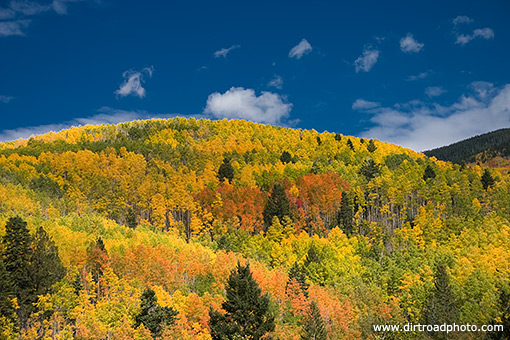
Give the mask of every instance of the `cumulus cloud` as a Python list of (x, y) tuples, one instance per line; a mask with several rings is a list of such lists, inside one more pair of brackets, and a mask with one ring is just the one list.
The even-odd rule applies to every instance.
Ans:
[(286, 102), (285, 98), (277, 94), (269, 92), (262, 92), (258, 97), (253, 89), (245, 89), (241, 87), (232, 87), (231, 89), (222, 94), (218, 92), (213, 93), (208, 97), (204, 113), (213, 115), (216, 118), (243, 119), (255, 122), (263, 123), (276, 124), (288, 117), (292, 107), (292, 104)]
[(417, 41), (416, 41), (411, 33), (408, 33), (406, 36), (401, 38), (400, 41), (400, 47), (403, 53), (417, 53), (421, 51), (424, 46), (424, 44)]
[(302, 41), (291, 49), (288, 56), (291, 58), (294, 58), (299, 59), (305, 55), (312, 51), (312, 47), (309, 42), (305, 39), (302, 39)]
[(23, 36), (24, 34), (24, 28), (28, 27), (29, 23), (30, 25), (30, 20), (16, 20), (12, 21), (0, 22), (0, 37), (13, 36)]
[(469, 23), (471, 23), (473, 20), (470, 18), (466, 16), (457, 16), (456, 18), (452, 19), (453, 24), (456, 26), (460, 24)]
[(0, 95), (0, 102), (4, 103), (8, 103), (14, 98), (10, 96)]
[[(157, 115), (149, 113), (145, 111), (133, 111), (121, 110), (108, 107), (100, 107), (97, 114), (88, 117), (76, 118), (65, 122), (54, 124), (48, 124), (37, 126), (24, 127), (15, 129), (4, 130), (0, 131), (0, 142), (10, 141), (22, 138), (28, 138), (32, 136), (47, 133), (51, 131), (56, 132), (75, 126), (93, 125), (100, 124), (114, 124), (136, 120), (158, 118), (166, 119), (178, 116), (177, 114), (161, 114)], [(194, 115), (195, 118), (205, 118), (201, 115)]]
[(471, 33), (462, 33), (461, 31), (463, 24), (469, 24), (473, 22), (471, 18), (464, 16), (458, 16), (452, 20), (454, 27), (453, 32), (456, 37), (456, 41), (455, 43), (460, 45), (464, 45), (477, 38), (482, 38), (488, 40), (494, 38), (494, 32), (490, 27), (474, 29)]
[(0, 8), (0, 32), (0, 36), (6, 37), (7, 36), (21, 36), (26, 35), (24, 31), (32, 21), (28, 18), (48, 12), (55, 12), (59, 14), (67, 14), (68, 3), (78, 2), (87, 0), (55, 0), (49, 4), (36, 2), (37, 1), (19, 0), (13, 0), (9, 2), (8, 7)]
[(282, 89), (283, 87), (283, 80), (281, 76), (277, 75), (275, 75), (274, 78), (269, 81), (268, 85), (269, 87), (273, 87), (278, 89)]
[(367, 45), (363, 51), (362, 55), (357, 58), (354, 63), (355, 68), (356, 72), (362, 71), (366, 72), (370, 71), (377, 61), (379, 56), (379, 50), (375, 49), (371, 47), (373, 46)]
[(436, 86), (432, 86), (434, 87), (428, 87), (425, 89), (425, 93), (428, 97), (433, 98), (431, 97), (436, 97), (440, 96), (446, 92), (442, 87)]
[(363, 99), (358, 99), (353, 103), (352, 108), (354, 110), (363, 110), (372, 109), (380, 106), (380, 103), (375, 102), (367, 101)]
[(422, 72), (416, 75), (412, 75), (408, 77), (407, 78), (408, 81), (414, 81), (424, 79), (428, 77), (430, 73), (429, 71), (425, 71), (427, 72)]
[(139, 96), (137, 97), (141, 98), (145, 97), (146, 91), (142, 84), (144, 81), (144, 76), (147, 75), (151, 77), (154, 69), (152, 65), (151, 67), (147, 67), (139, 71), (128, 70), (123, 73), (124, 80), (120, 87), (115, 92), (116, 96), (124, 97), (130, 95)]
[(470, 93), (461, 96), (456, 102), (449, 106), (443, 106), (437, 103), (426, 103), (419, 101), (413, 101), (388, 107), (381, 106), (359, 110), (371, 115), (370, 122), (375, 125), (363, 133), (362, 137), (373, 138), (402, 145), (418, 151), (422, 151), (450, 144), (460, 140), (501, 128), (510, 126), (510, 83), (495, 90), (490, 83), (478, 82), (470, 85)]
[(231, 47), (227, 48), (223, 48), (217, 51), (213, 54), (215, 58), (217, 58), (221, 57), (226, 58), (230, 51), (231, 52), (233, 50), (242, 47), (239, 45), (232, 45)]

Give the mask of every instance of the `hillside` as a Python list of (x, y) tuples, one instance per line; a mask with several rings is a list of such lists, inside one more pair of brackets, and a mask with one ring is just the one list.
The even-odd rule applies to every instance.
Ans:
[(460, 164), (481, 162), (486, 163), (497, 157), (506, 158), (510, 156), (510, 128), (505, 128), (477, 136), (446, 146), (424, 152), (427, 156), (432, 157), (432, 156), (444, 161), (450, 161), (454, 163)]
[[(228, 279), (237, 262), (250, 264), (253, 277), (270, 299), (269, 310), (276, 322), (269, 339), (299, 339), (309, 320), (310, 303), (315, 300), (329, 339), (429, 338), (429, 333), (376, 333), (373, 324), (439, 323), (484, 324), (506, 322), (509, 303), (504, 294), (510, 287), (510, 177), (479, 166), (465, 167), (433, 159), (400, 146), (333, 133), (291, 129), (234, 120), (213, 121), (177, 118), (168, 120), (146, 120), (114, 125), (86, 126), (0, 144), (0, 230), (1, 242), (0, 283), (10, 287), (0, 293), (0, 339), (215, 339), (209, 310), (219, 310), (227, 297)], [(140, 324), (147, 288), (153, 289), (159, 305), (176, 311), (176, 320), (162, 325), (156, 334), (147, 322)], [(29, 244), (26, 257), (10, 257), (16, 244)], [(23, 225), (15, 216), (28, 223), (23, 242), (9, 241), (21, 237)], [(23, 261), (27, 273), (14, 269), (14, 261)], [(448, 314), (440, 314), (432, 306), (450, 307)], [(466, 333), (463, 339), (480, 339), (480, 333)], [(447, 284), (438, 290), (437, 281)], [(64, 270), (58, 274), (61, 262)]]

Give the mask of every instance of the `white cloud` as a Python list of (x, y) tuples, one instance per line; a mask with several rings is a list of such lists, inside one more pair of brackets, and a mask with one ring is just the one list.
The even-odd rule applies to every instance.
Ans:
[(401, 50), (405, 53), (417, 53), (421, 51), (424, 46), (424, 44), (417, 41), (416, 41), (411, 33), (408, 33), (406, 36), (400, 39), (400, 46)]
[(466, 16), (457, 16), (456, 18), (452, 19), (453, 24), (456, 26), (460, 24), (469, 23), (471, 23), (473, 20), (470, 18)]
[(357, 74), (360, 71), (369, 72), (374, 65), (375, 65), (377, 61), (379, 56), (379, 51), (375, 49), (374, 49), (369, 45), (368, 44), (363, 51), (362, 55), (357, 58), (354, 63), (355, 69)]
[[(166, 119), (178, 116), (177, 114), (161, 114), (157, 115), (151, 114), (145, 111), (129, 111), (116, 109), (108, 107), (102, 107), (98, 110), (98, 114), (88, 117), (76, 118), (66, 122), (54, 124), (49, 124), (37, 126), (25, 127), (0, 131), (0, 142), (10, 141), (22, 138), (28, 138), (32, 136), (47, 133), (51, 131), (56, 132), (76, 126), (103, 124), (116, 124), (135, 120), (159, 118)], [(194, 115), (196, 119), (205, 118), (201, 115)]]
[(0, 22), (0, 37), (4, 36), (23, 36), (24, 34), (23, 29), (27, 27), (30, 23), (30, 20), (16, 20), (14, 21)]
[(282, 89), (283, 87), (283, 80), (281, 76), (277, 75), (275, 75), (273, 79), (269, 81), (268, 85), (269, 87), (273, 87), (278, 89)]
[(146, 91), (142, 84), (144, 81), (144, 75), (146, 74), (151, 77), (154, 69), (153, 66), (146, 68), (142, 69), (142, 71), (138, 71), (128, 70), (123, 73), (124, 81), (120, 86), (115, 92), (118, 96), (123, 97), (130, 95), (139, 96), (137, 97), (141, 98), (145, 97)]
[(269, 92), (262, 92), (260, 96), (256, 96), (254, 89), (245, 89), (241, 87), (232, 87), (231, 89), (222, 94), (217, 92), (209, 95), (204, 113), (211, 114), (216, 118), (243, 119), (255, 122), (263, 123), (276, 124), (288, 117), (292, 107), (292, 104), (286, 102), (285, 98), (277, 94)]
[(446, 92), (442, 87), (436, 86), (432, 86), (434, 87), (428, 87), (425, 89), (425, 93), (428, 97), (433, 98), (431, 97), (436, 97), (440, 96)]
[(484, 100), (492, 95), (496, 89), (494, 88), (494, 84), (489, 82), (481, 81), (475, 81), (470, 84), (470, 87), (474, 90), (476, 94), (480, 99)]
[(0, 102), (7, 103), (8, 103), (14, 98), (10, 96), (0, 95)]
[(357, 99), (352, 105), (352, 109), (355, 110), (363, 110), (372, 109), (380, 106), (380, 103), (375, 102), (367, 101), (363, 99)]
[(459, 16), (452, 20), (454, 27), (453, 32), (456, 37), (456, 41), (455, 43), (460, 45), (464, 45), (468, 43), (476, 38), (482, 38), (488, 40), (494, 38), (494, 32), (491, 28), (485, 27), (487, 28), (481, 28), (475, 29), (470, 33), (462, 33), (459, 31), (461, 24), (468, 24), (473, 22), (473, 20), (465, 16)]
[(215, 52), (214, 53), (214, 57), (217, 58), (222, 57), (226, 58), (229, 52), (233, 50), (242, 47), (239, 45), (232, 45), (231, 47), (227, 48), (223, 48)]
[(312, 47), (309, 42), (305, 39), (302, 39), (302, 41), (291, 49), (288, 56), (291, 58), (294, 58), (299, 59), (306, 54), (307, 54), (312, 51)]
[(412, 75), (407, 78), (408, 81), (414, 81), (424, 79), (428, 77), (430, 73), (428, 70), (427, 72), (423, 72), (416, 75)]
[(427, 150), (445, 145), (483, 133), (510, 126), (510, 83), (501, 88), (480, 92), (481, 88), (491, 88), (490, 83), (477, 83), (470, 86), (474, 93), (461, 96), (457, 102), (449, 106), (443, 106), (437, 103), (425, 103), (418, 101), (414, 101), (402, 104), (397, 104), (391, 107), (377, 107), (360, 111), (372, 114), (370, 121), (375, 125), (361, 135), (367, 138), (374, 138), (402, 145), (418, 151)]
[(21, 36), (25, 35), (24, 30), (30, 25), (31, 20), (27, 18), (44, 13), (53, 11), (59, 14), (67, 14), (67, 9), (68, 3), (84, 1), (86, 0), (55, 0), (50, 4), (42, 4), (38, 2), (25, 0), (11, 0), (7, 8), (0, 8), (0, 20), (11, 20), (9, 21), (4, 21), (0, 22), (0, 36)]

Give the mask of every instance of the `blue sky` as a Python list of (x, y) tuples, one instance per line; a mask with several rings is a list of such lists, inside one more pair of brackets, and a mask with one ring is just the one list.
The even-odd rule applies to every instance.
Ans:
[(510, 125), (510, 3), (506, 1), (288, 1), (116, 1), (58, 0), (50, 1), (0, 0), (0, 140), (9, 140), (80, 124), (107, 123), (154, 117), (190, 116), (212, 118), (238, 118), (265, 123), (373, 138), (406, 146), (419, 151), (451, 143), (455, 141)]

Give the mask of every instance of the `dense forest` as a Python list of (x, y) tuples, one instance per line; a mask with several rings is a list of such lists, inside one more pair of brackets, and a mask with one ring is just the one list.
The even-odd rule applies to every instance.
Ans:
[(505, 128), (477, 136), (446, 146), (424, 152), (427, 156), (431, 157), (433, 156), (440, 160), (453, 162), (458, 164), (473, 163), (486, 163), (496, 157), (500, 157), (508, 159), (510, 155), (510, 128)]
[(442, 339), (445, 334), (421, 332), (374, 332), (374, 324), (504, 324), (506, 333), (467, 333), (448, 335), (450, 339), (506, 339), (510, 328), (510, 176), (487, 167), (454, 165), (396, 145), (331, 133), (292, 129), (232, 120), (213, 121), (178, 118), (167, 120), (149, 120), (111, 125), (76, 127), (63, 131), (0, 144), (0, 339), (297, 339)]

